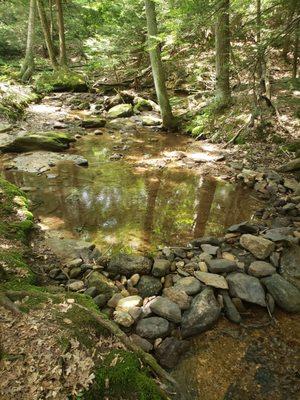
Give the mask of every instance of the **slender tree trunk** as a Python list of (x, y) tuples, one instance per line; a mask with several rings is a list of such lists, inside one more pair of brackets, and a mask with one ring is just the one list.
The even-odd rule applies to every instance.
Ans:
[(230, 0), (220, 0), (218, 3), (218, 15), (215, 30), (215, 40), (216, 62), (216, 98), (218, 102), (221, 107), (225, 107), (229, 105), (231, 100), (230, 79), (230, 39), (229, 16), (229, 12)]
[(292, 76), (295, 80), (297, 78), (298, 72), (298, 67), (299, 51), (299, 47), (300, 45), (299, 40), (300, 30), (300, 26), (299, 22), (298, 22), (295, 29), (295, 39), (294, 44), (293, 63), (293, 71)]
[(31, 77), (33, 73), (34, 69), (34, 48), (35, 26), (36, 3), (36, 0), (30, 0), (30, 4), (28, 22), (28, 26), (27, 41), (25, 58), (20, 72), (21, 78), (23, 82), (28, 81)]
[(163, 124), (163, 127), (167, 129), (171, 129), (175, 127), (175, 121), (170, 104), (168, 95), (166, 87), (164, 70), (161, 58), (160, 46), (157, 40), (158, 31), (157, 24), (156, 15), (155, 4), (153, 0), (145, 0), (146, 17), (147, 21), (148, 37), (148, 42), (150, 58), (154, 82), (157, 96), (160, 107)]
[(59, 40), (60, 52), (60, 65), (65, 67), (67, 64), (66, 44), (65, 39), (65, 33), (64, 20), (62, 4), (62, 0), (56, 0), (57, 13), (58, 19)]
[(257, 8), (256, 12), (257, 12), (256, 18), (257, 28), (257, 37), (256, 41), (257, 49), (257, 70), (259, 85), (259, 89), (260, 95), (266, 93), (266, 86), (265, 81), (266, 67), (264, 49), (262, 48), (261, 41), (261, 24), (262, 26), (261, 17), (261, 0), (257, 0), (256, 6)]
[(54, 29), (53, 12), (53, 6), (52, 1), (54, 0), (49, 0), (49, 7), (50, 23), (50, 36), (52, 41), (53, 41)]
[(42, 0), (36, 0), (39, 15), (44, 36), (50, 60), (52, 66), (55, 71), (58, 67), (58, 64), (56, 58), (53, 43), (51, 39), (50, 31), (48, 22), (44, 7)]

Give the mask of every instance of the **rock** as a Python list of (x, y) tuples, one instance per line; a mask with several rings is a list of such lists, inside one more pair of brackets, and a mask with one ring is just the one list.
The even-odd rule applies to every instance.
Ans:
[(271, 314), (273, 314), (275, 310), (275, 301), (273, 297), (270, 293), (267, 293), (266, 296), (266, 301), (267, 307)]
[(142, 256), (134, 255), (122, 254), (122, 253), (112, 257), (108, 265), (107, 271), (114, 275), (120, 274), (129, 277), (135, 274), (139, 274), (144, 275), (151, 273), (152, 262), (150, 259)]
[(223, 273), (227, 273), (235, 271), (239, 268), (238, 267), (235, 261), (231, 261), (224, 259), (215, 259), (211, 260), (208, 260), (207, 262), (209, 271), (212, 273), (220, 274)]
[(208, 272), (208, 269), (206, 263), (204, 261), (200, 261), (202, 262), (199, 262), (199, 268), (201, 272)]
[(218, 246), (220, 245), (222, 241), (220, 239), (213, 237), (203, 237), (201, 238), (194, 239), (191, 241), (191, 245), (194, 247), (198, 247), (199, 248), (204, 244), (209, 244), (214, 246)]
[(248, 274), (259, 278), (271, 275), (275, 273), (276, 273), (276, 268), (269, 263), (262, 261), (256, 261), (252, 263), (251, 263), (248, 269)]
[(94, 303), (100, 308), (104, 307), (106, 305), (107, 301), (107, 296), (104, 294), (101, 294), (97, 295), (97, 296), (93, 298)]
[(116, 308), (118, 303), (122, 298), (123, 300), (123, 297), (121, 293), (115, 293), (110, 299), (107, 303), (108, 307), (115, 308)]
[(197, 279), (194, 277), (185, 277), (179, 279), (174, 286), (177, 290), (181, 290), (185, 292), (186, 294), (190, 295), (194, 295), (200, 292), (202, 286), (198, 279)]
[(95, 287), (89, 287), (84, 293), (84, 294), (93, 298), (99, 293), (98, 289)]
[(186, 258), (186, 251), (180, 247), (174, 247), (173, 250), (174, 255), (177, 257), (184, 259)]
[(4, 133), (11, 131), (13, 128), (14, 127), (10, 124), (6, 123), (1, 123), (0, 121), (0, 132), (1, 134)]
[(173, 368), (177, 365), (180, 358), (182, 354), (186, 352), (190, 346), (189, 341), (183, 340), (179, 340), (174, 337), (168, 337), (162, 341), (160, 345), (156, 347), (155, 354), (156, 358), (157, 358), (159, 363), (164, 367), (169, 368)]
[(74, 269), (73, 267), (69, 273), (69, 277), (72, 279), (75, 279), (79, 277), (82, 273), (83, 272), (80, 267), (75, 267)]
[(138, 288), (139, 293), (143, 298), (148, 297), (155, 296), (153, 295), (158, 295), (162, 289), (162, 284), (160, 280), (160, 279), (150, 276), (143, 275), (140, 279), (137, 285), (137, 290)]
[(280, 272), (284, 279), (285, 279), (295, 286), (300, 290), (300, 249), (299, 245), (293, 244), (283, 250), (282, 255), (280, 262)]
[(243, 303), (241, 299), (237, 297), (235, 297), (231, 299), (232, 301), (239, 313), (243, 313), (242, 314), (247, 312), (247, 310)]
[(144, 338), (149, 339), (154, 339), (164, 337), (168, 335), (170, 329), (170, 325), (168, 321), (167, 320), (160, 317), (151, 317), (140, 320), (137, 324), (136, 331), (138, 335)]
[(232, 301), (227, 292), (223, 292), (222, 291), (225, 310), (226, 315), (229, 320), (235, 323), (240, 323), (241, 321), (241, 317), (235, 305)]
[(84, 287), (84, 282), (82, 281), (74, 281), (76, 282), (69, 283), (67, 286), (69, 290), (74, 291), (78, 291), (83, 289)]
[(265, 293), (263, 288), (258, 278), (241, 273), (237, 272), (233, 272), (226, 277), (229, 287), (230, 295), (233, 297), (237, 297), (248, 302), (260, 305), (264, 307), (266, 306), (265, 297)]
[(172, 301), (168, 298), (159, 296), (152, 302), (151, 303), (150, 308), (153, 313), (168, 320), (172, 322), (179, 323), (181, 320), (181, 311), (179, 307), (176, 303)]
[(121, 309), (124, 311), (129, 311), (131, 308), (136, 307), (142, 306), (143, 302), (143, 300), (140, 296), (136, 295), (132, 295), (134, 296), (129, 296), (124, 298), (122, 297), (118, 302), (116, 307), (117, 309)]
[(168, 298), (173, 302), (177, 304), (181, 310), (187, 310), (190, 306), (192, 299), (190, 296), (188, 296), (186, 292), (175, 287), (168, 287), (170, 288), (165, 288), (163, 291), (163, 296), (164, 296)]
[(102, 118), (93, 117), (89, 117), (81, 121), (80, 124), (83, 128), (100, 128), (105, 126), (106, 124), (106, 120)]
[(140, 307), (133, 307), (129, 309), (128, 312), (132, 317), (135, 321), (137, 321), (141, 315), (142, 313), (142, 308)]
[(134, 334), (133, 334), (129, 336), (130, 340), (138, 346), (142, 348), (145, 352), (149, 352), (153, 349), (153, 345), (147, 340), (143, 338), (138, 335)]
[(250, 234), (243, 234), (240, 239), (240, 243), (246, 250), (250, 251), (253, 255), (259, 259), (264, 259), (268, 257), (275, 249), (275, 244), (271, 241), (262, 237), (258, 236), (254, 236)]
[(84, 261), (80, 258), (75, 258), (77, 259), (74, 259), (68, 262), (67, 263), (66, 265), (70, 268), (76, 267), (80, 267), (83, 262)]
[(292, 179), (290, 178), (285, 178), (284, 181), (284, 186), (287, 188), (293, 190), (291, 191), (296, 191), (298, 187), (299, 184), (297, 180), (293, 178)]
[(222, 276), (216, 274), (203, 272), (199, 271), (195, 271), (194, 276), (206, 285), (222, 289), (228, 289), (228, 285), (226, 279)]
[(192, 302), (191, 307), (188, 311), (185, 311), (182, 318), (182, 330), (181, 330), (183, 338), (189, 337), (200, 333), (210, 328), (217, 320), (220, 314), (220, 307), (214, 295), (212, 288), (205, 288), (202, 292), (195, 297)]
[(108, 113), (108, 117), (113, 119), (116, 118), (129, 117), (133, 115), (133, 108), (131, 104), (118, 104), (109, 109)]
[(140, 279), (140, 275), (139, 274), (136, 274), (132, 275), (128, 282), (131, 282), (129, 283), (133, 286), (136, 286)]
[(293, 234), (293, 229), (288, 227), (283, 227), (281, 228), (275, 228), (267, 230), (266, 233), (264, 233), (263, 237), (270, 240), (274, 242), (280, 242), (278, 241), (288, 240), (288, 236)]
[(216, 255), (218, 250), (219, 250), (219, 247), (217, 246), (213, 246), (209, 244), (203, 244), (202, 243), (201, 248), (205, 253), (212, 255)]
[(162, 121), (159, 117), (151, 115), (144, 115), (141, 117), (142, 125), (145, 126), (158, 126), (162, 124)]
[(87, 251), (89, 254), (93, 250), (95, 246), (93, 243), (71, 239), (61, 239), (56, 236), (51, 236), (46, 238), (46, 244), (52, 251), (55, 255), (63, 260), (68, 260), (78, 258), (83, 251)]
[(232, 233), (237, 232), (245, 234), (246, 233), (251, 233), (249, 234), (257, 233), (258, 231), (258, 227), (254, 225), (249, 224), (247, 221), (244, 221), (244, 222), (230, 226), (227, 230), (228, 232)]
[(44, 132), (42, 133), (26, 133), (22, 135), (14, 136), (11, 135), (11, 141), (0, 146), (0, 151), (5, 152), (25, 152), (37, 150), (62, 151), (68, 149), (70, 143), (76, 140), (66, 133), (58, 132)]
[(114, 314), (114, 321), (118, 324), (125, 327), (129, 327), (133, 325), (135, 322), (134, 318), (127, 312), (122, 310), (115, 310), (113, 316)]
[(112, 296), (117, 290), (117, 289), (113, 282), (106, 277), (102, 274), (97, 271), (93, 271), (87, 281), (88, 287), (95, 287), (98, 289), (99, 293), (105, 295), (107, 300), (112, 297)]
[(286, 280), (278, 274), (273, 274), (272, 276), (264, 278), (261, 281), (266, 287), (269, 293), (274, 297), (275, 303), (283, 309), (288, 312), (300, 312), (300, 293), (299, 289)]
[(153, 265), (152, 272), (153, 276), (157, 277), (161, 277), (166, 275), (169, 273), (171, 264), (170, 261), (163, 259), (154, 259), (154, 263)]
[(297, 159), (292, 160), (287, 163), (283, 165), (279, 168), (279, 171), (283, 172), (298, 171), (300, 170), (300, 158), (295, 158)]

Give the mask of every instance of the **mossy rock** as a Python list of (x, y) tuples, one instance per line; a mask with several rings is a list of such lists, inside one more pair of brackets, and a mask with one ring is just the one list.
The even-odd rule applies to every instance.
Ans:
[(162, 123), (161, 119), (155, 116), (147, 115), (141, 117), (142, 125), (145, 126), (158, 126), (162, 124)]
[(70, 143), (76, 140), (66, 133), (60, 132), (46, 132), (44, 133), (28, 133), (22, 136), (12, 137), (10, 142), (6, 142), (1, 146), (0, 144), (0, 150), (3, 152), (24, 152), (36, 150), (61, 151), (68, 149)]
[(104, 295), (107, 300), (117, 291), (117, 289), (113, 282), (102, 274), (96, 271), (93, 271), (88, 280), (88, 286), (91, 287), (96, 287), (101, 295)]
[(134, 101), (135, 105), (134, 106), (134, 112), (151, 111), (153, 110), (153, 105), (151, 104), (152, 102), (143, 98), (139, 97), (136, 97)]
[[(122, 350), (113, 350), (107, 355), (102, 363), (95, 372), (95, 382), (92, 388), (81, 397), (85, 400), (99, 400), (107, 398), (129, 400), (137, 399), (142, 400), (161, 400), (162, 398), (157, 387), (152, 379), (149, 375), (147, 369), (141, 367), (140, 361), (136, 355), (130, 352)], [(107, 382), (109, 382), (108, 388), (107, 386)]]
[(84, 76), (73, 72), (66, 69), (62, 69), (51, 73), (44, 73), (39, 75), (35, 83), (35, 87), (36, 91), (40, 93), (51, 92), (84, 92), (88, 91), (88, 86), (86, 80)]
[(90, 117), (91, 118), (87, 118), (81, 121), (80, 125), (84, 128), (100, 128), (105, 126), (106, 125), (106, 121), (104, 118)]
[(133, 115), (133, 106), (130, 104), (118, 104), (110, 109), (108, 112), (108, 117), (113, 119), (116, 118), (129, 117)]

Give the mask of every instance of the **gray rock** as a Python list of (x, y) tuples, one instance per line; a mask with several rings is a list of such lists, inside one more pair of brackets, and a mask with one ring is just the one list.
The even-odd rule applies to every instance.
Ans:
[(99, 293), (98, 289), (95, 287), (89, 287), (84, 293), (84, 294), (93, 298)]
[(132, 308), (141, 306), (143, 302), (143, 300), (141, 297), (137, 295), (132, 295), (134, 296), (130, 296), (122, 298), (118, 301), (117, 305), (117, 309), (121, 309), (125, 311), (129, 311)]
[(249, 234), (257, 233), (258, 231), (258, 227), (250, 224), (246, 221), (244, 222), (230, 226), (227, 230), (228, 232), (233, 233), (237, 232), (242, 233), (251, 233)]
[(227, 273), (235, 271), (239, 268), (238, 267), (235, 261), (231, 261), (224, 259), (215, 259), (211, 260), (208, 260), (207, 262), (209, 271), (212, 273), (218, 274), (223, 273)]
[(256, 261), (252, 263), (251, 263), (248, 269), (248, 274), (259, 278), (271, 275), (275, 273), (276, 273), (276, 268), (272, 265), (269, 263), (262, 261)]
[(299, 289), (286, 280), (278, 274), (273, 274), (272, 276), (264, 278), (261, 281), (266, 287), (269, 293), (274, 297), (275, 303), (283, 309), (288, 312), (300, 312), (300, 293)]
[(102, 118), (94, 117), (90, 117), (81, 121), (80, 125), (84, 128), (97, 128), (104, 127), (106, 124), (106, 120)]
[(143, 275), (140, 279), (136, 287), (138, 288), (139, 293), (143, 298), (148, 297), (155, 296), (153, 295), (158, 295), (162, 289), (162, 284), (160, 280), (160, 279), (150, 276)]
[(110, 299), (115, 292), (117, 292), (117, 289), (113, 282), (102, 274), (97, 271), (93, 271), (87, 281), (88, 287), (95, 287), (98, 289), (99, 293), (106, 296), (106, 300)]
[(181, 310), (187, 310), (190, 306), (192, 299), (191, 297), (187, 295), (187, 293), (174, 287), (168, 287), (163, 290), (163, 296), (167, 297), (168, 298), (173, 302), (177, 304)]
[(300, 290), (300, 246), (293, 244), (283, 250), (283, 251), (280, 263), (280, 271), (282, 276), (288, 281), (294, 285)]
[(133, 115), (133, 108), (131, 104), (118, 104), (111, 108), (110, 109), (108, 112), (108, 117), (111, 118), (116, 118), (129, 117)]
[(72, 268), (69, 274), (70, 278), (73, 279), (78, 278), (82, 273), (82, 271), (80, 267), (74, 267), (76, 268)]
[(241, 317), (235, 305), (232, 301), (227, 292), (222, 292), (225, 310), (226, 315), (229, 320), (235, 323), (240, 323), (241, 321)]
[(174, 337), (168, 337), (163, 340), (161, 344), (157, 347), (155, 351), (155, 355), (159, 362), (163, 367), (169, 368), (173, 368), (177, 365), (180, 358), (182, 354), (186, 352), (190, 346), (190, 342), (185, 340), (179, 340)]
[(237, 272), (233, 272), (226, 277), (229, 287), (230, 295), (233, 297), (237, 297), (248, 302), (260, 305), (264, 307), (266, 306), (265, 297), (265, 293), (263, 288), (258, 278), (241, 273)]
[(293, 234), (293, 229), (288, 227), (283, 227), (281, 228), (276, 228), (267, 230), (265, 234), (262, 236), (265, 238), (273, 241), (274, 242), (282, 241), (284, 240), (288, 240), (288, 236)]
[(121, 293), (115, 293), (109, 300), (107, 303), (108, 307), (115, 308), (116, 308), (118, 303), (122, 298), (123, 300), (123, 297)]
[(153, 276), (157, 277), (161, 277), (166, 275), (169, 273), (171, 264), (169, 260), (161, 259), (155, 259), (154, 262), (153, 266), (152, 271)]
[(180, 247), (176, 247), (172, 249), (174, 255), (178, 257), (183, 259), (186, 258), (186, 251)]
[(149, 258), (137, 255), (119, 254), (111, 258), (107, 270), (107, 271), (115, 275), (119, 274), (124, 275), (128, 277), (132, 276), (134, 274), (148, 274), (151, 272), (152, 262)]
[(204, 252), (211, 255), (216, 255), (218, 250), (219, 250), (219, 247), (218, 246), (214, 246), (209, 244), (203, 244), (202, 243), (201, 248), (203, 251)]
[(63, 260), (71, 260), (76, 258), (84, 251), (91, 252), (96, 247), (93, 243), (71, 239), (61, 239), (58, 237), (51, 236), (46, 238), (46, 243), (49, 248), (53, 251), (53, 253)]
[(78, 291), (83, 289), (84, 287), (84, 282), (79, 280), (68, 284), (67, 286), (69, 290), (74, 291)]
[(204, 331), (210, 328), (217, 320), (220, 314), (220, 307), (213, 293), (213, 289), (209, 288), (205, 288), (204, 290), (193, 299), (190, 309), (183, 314), (182, 321), (182, 337), (186, 338), (195, 335)]
[(201, 237), (203, 238), (198, 238), (191, 241), (192, 246), (200, 248), (202, 244), (209, 244), (214, 246), (218, 246), (220, 245), (222, 241), (220, 239), (213, 237)]
[(176, 289), (184, 291), (186, 294), (190, 295), (194, 295), (200, 292), (202, 286), (198, 279), (197, 279), (194, 277), (185, 277), (179, 279), (174, 286)]
[(249, 251), (256, 257), (259, 259), (264, 259), (268, 257), (275, 249), (275, 244), (271, 241), (262, 237), (248, 234), (243, 234), (240, 239), (240, 243), (243, 247)]
[(114, 312), (114, 320), (117, 324), (127, 328), (133, 325), (135, 322), (134, 318), (129, 314), (129, 312), (122, 310), (117, 310), (115, 311)]
[(179, 323), (181, 320), (181, 311), (179, 307), (176, 303), (172, 301), (168, 298), (159, 296), (152, 302), (151, 303), (150, 308), (153, 313), (168, 320), (172, 322)]
[(136, 331), (138, 335), (144, 338), (149, 339), (154, 339), (164, 337), (168, 335), (170, 329), (170, 325), (168, 321), (167, 320), (160, 317), (151, 317), (140, 320), (137, 324)]
[(93, 300), (98, 307), (100, 307), (100, 308), (105, 306), (107, 302), (107, 296), (104, 294), (101, 294), (97, 295), (97, 296), (93, 298)]
[(195, 271), (194, 276), (206, 285), (222, 289), (228, 289), (228, 285), (226, 279), (222, 276), (215, 274), (198, 271)]
[(153, 345), (147, 340), (143, 338), (138, 335), (134, 334), (133, 334), (129, 336), (130, 340), (138, 346), (142, 348), (144, 351), (149, 352), (153, 349)]

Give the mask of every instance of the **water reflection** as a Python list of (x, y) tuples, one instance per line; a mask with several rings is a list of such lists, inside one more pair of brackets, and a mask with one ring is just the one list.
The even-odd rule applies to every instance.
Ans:
[[(257, 205), (256, 201), (243, 189), (232, 185), (196, 175), (188, 169), (171, 169), (141, 170), (137, 172), (133, 165), (123, 160), (114, 162), (109, 161), (108, 157), (114, 151), (111, 139), (105, 136), (100, 138), (88, 137), (80, 143), (80, 153), (89, 160), (90, 168), (79, 168), (68, 162), (62, 162), (51, 172), (51, 176), (29, 174), (11, 170), (5, 172), (6, 178), (22, 187), (34, 187), (38, 189), (29, 193), (34, 205), (34, 213), (46, 225), (53, 229), (65, 232), (75, 237), (94, 241), (102, 247), (132, 247), (136, 250), (143, 250), (159, 244), (173, 244), (186, 243), (191, 238), (206, 235), (221, 235), (227, 226), (250, 217)], [(149, 144), (147, 137), (131, 137), (130, 142), (129, 158), (139, 158), (146, 147), (148, 154), (154, 157), (167, 149), (174, 149), (174, 144), (169, 137), (154, 143)], [(175, 149), (180, 149), (182, 143), (175, 144)], [(146, 141), (147, 147), (142, 143)]]

